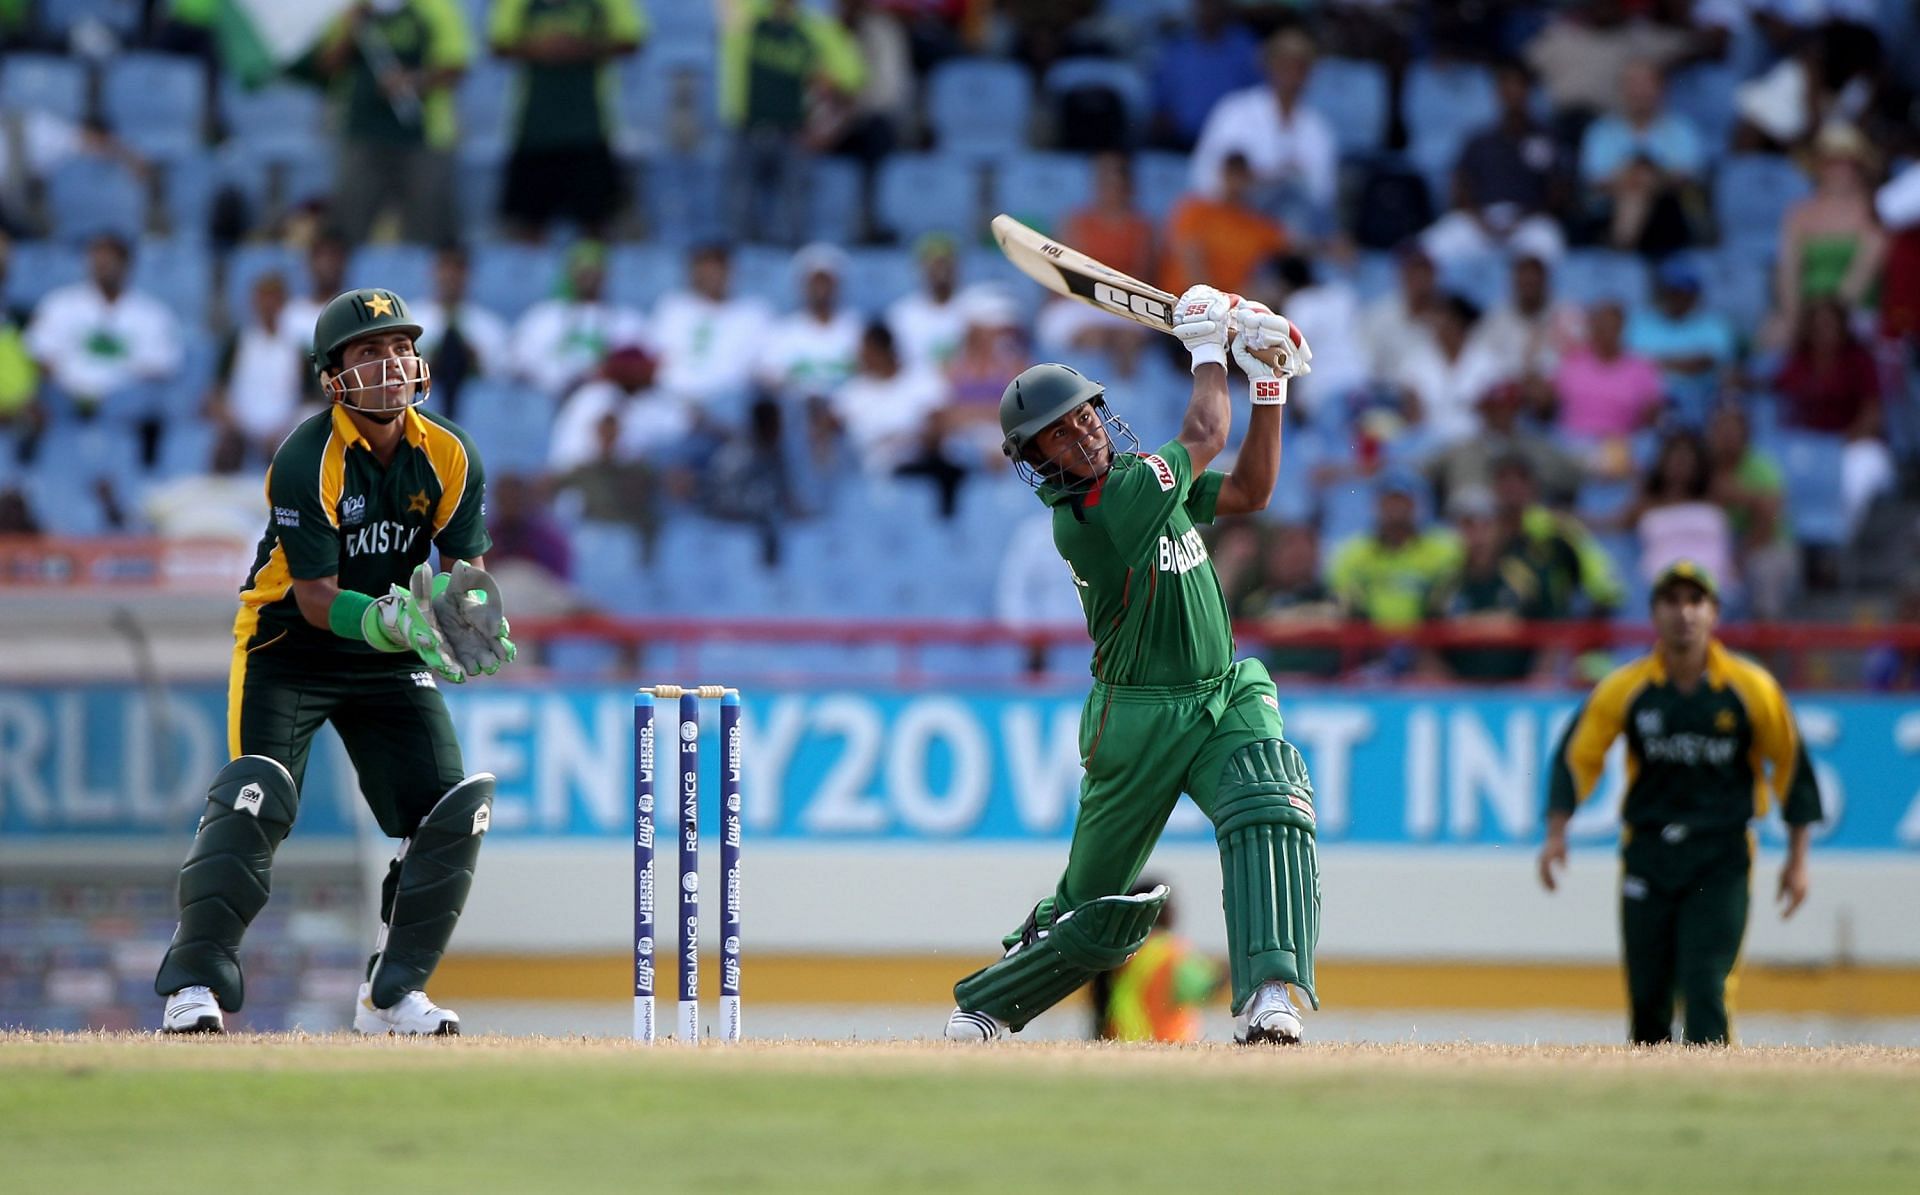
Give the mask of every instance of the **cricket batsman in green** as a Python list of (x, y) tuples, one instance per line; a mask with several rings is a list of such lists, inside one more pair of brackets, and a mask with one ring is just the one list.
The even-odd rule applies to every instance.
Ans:
[[(383, 885), (380, 932), (353, 1020), (356, 1031), (381, 1034), (455, 1035), (459, 1017), (423, 993), (465, 904), (495, 794), (492, 774), (467, 775), (438, 683), (496, 671), (515, 656), (498, 589), (485, 571), (484, 480), (481, 462), (464, 431), (417, 406), (430, 396), (430, 373), (415, 344), (421, 331), (398, 294), (361, 288), (330, 300), (316, 320), (312, 359), (330, 408), (300, 424), (276, 450), (267, 473), (270, 518), (240, 598), (228, 692), (229, 763), (216, 775), (179, 882), (180, 920), (155, 982), (165, 1000), (162, 1033), (218, 1033), (246, 996), (238, 954), (243, 935), (268, 898), (273, 854), (293, 827), (312, 738), (323, 722), (333, 723), (355, 767), (362, 792), (382, 830), (401, 844)], [(427, 558), (435, 546), (451, 570), (436, 574)]]
[[(1084, 769), (1074, 835), (1060, 883), (1003, 942), (1004, 957), (958, 982), (947, 1038), (990, 1042), (1016, 1031), (1103, 971), (1119, 966), (1143, 945), (1168, 895), (1166, 887), (1129, 894), (1181, 793), (1189, 794), (1214, 825), (1221, 856), (1236, 1041), (1298, 1043), (1303, 1026), (1288, 991), (1293, 984), (1317, 1007), (1313, 967), (1320, 903), (1312, 787), (1299, 752), (1284, 740), (1274, 683), (1259, 660), (1236, 661), (1225, 597), (1196, 525), (1265, 508), (1277, 479), (1287, 380), (1308, 373), (1311, 352), (1286, 319), (1212, 287), (1195, 286), (1176, 301), (1173, 329), (1192, 355), (1193, 389), (1178, 438), (1143, 454), (1131, 430), (1109, 411), (1103, 386), (1060, 364), (1039, 364), (1024, 371), (1007, 387), (999, 408), (1004, 450), (1053, 513), (1054, 542), (1073, 573), (1095, 648), (1078, 741)], [(1231, 413), (1226, 364), (1229, 352), (1251, 379), (1250, 428), (1230, 473), (1206, 469), (1227, 444)]]
[(1671, 1042), (1676, 990), (1684, 1005), (1683, 1040), (1690, 1045), (1730, 1045), (1729, 994), (1748, 918), (1753, 840), (1748, 824), (1777, 798), (1788, 833), (1788, 855), (1777, 884), (1783, 917), (1792, 915), (1808, 895), (1807, 854), (1812, 824), (1823, 817), (1820, 793), (1791, 709), (1773, 676), (1757, 663), (1731, 653), (1713, 636), (1720, 610), (1717, 584), (1707, 569), (1684, 559), (1663, 570), (1652, 587), (1651, 612), (1658, 640), (1654, 651), (1615, 670), (1596, 686), (1561, 741), (1550, 775), (1546, 839), (1538, 860), (1540, 880), (1551, 892), (1567, 859), (1566, 823), (1599, 781), (1611, 743), (1626, 736), (1628, 786), (1622, 810), (1621, 928), (1633, 1044)]

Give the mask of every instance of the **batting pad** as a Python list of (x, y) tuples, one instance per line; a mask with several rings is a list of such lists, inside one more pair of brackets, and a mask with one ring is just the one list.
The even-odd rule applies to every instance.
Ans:
[(1280, 739), (1252, 743), (1228, 758), (1213, 815), (1221, 857), (1233, 1008), (1238, 1011), (1261, 984), (1275, 979), (1298, 986), (1318, 1009), (1313, 966), (1319, 931), (1320, 895), (1311, 786), (1298, 750)]
[(489, 826), (496, 781), (491, 773), (477, 773), (445, 793), (402, 846), (392, 878), (393, 886), (379, 948), (370, 976), (370, 998), (376, 1008), (391, 1008), (407, 991), (423, 989), (441, 959), (469, 895), (483, 837)]
[(1013, 1033), (1082, 986), (1095, 975), (1121, 965), (1142, 946), (1158, 918), (1169, 891), (1163, 884), (1146, 894), (1102, 897), (1054, 918), (1051, 928), (992, 964), (961, 980), (953, 989), (958, 1008), (987, 1013), (1006, 1023)]
[(193, 845), (177, 880), (180, 920), (155, 980), (156, 993), (165, 997), (188, 986), (209, 986), (226, 1012), (238, 1011), (244, 1004), (244, 979), (236, 956), (245, 931), (269, 899), (272, 858), (294, 822), (300, 797), (286, 768), (271, 758), (249, 754), (231, 761), (215, 776)]

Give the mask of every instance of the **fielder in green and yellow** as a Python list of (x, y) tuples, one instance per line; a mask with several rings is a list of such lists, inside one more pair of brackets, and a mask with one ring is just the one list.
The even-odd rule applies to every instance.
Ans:
[[(465, 903), (494, 795), (492, 775), (467, 775), (438, 683), (495, 672), (515, 655), (497, 587), (485, 572), (484, 475), (470, 439), (449, 421), (416, 408), (430, 393), (430, 370), (414, 348), (420, 329), (392, 291), (362, 288), (333, 298), (317, 317), (312, 358), (330, 406), (292, 431), (275, 452), (268, 474), (269, 521), (240, 597), (228, 695), (229, 764), (216, 776), (179, 883), (180, 920), (154, 984), (167, 1001), (161, 1028), (170, 1033), (219, 1032), (246, 996), (238, 952), (244, 932), (267, 901), (273, 855), (294, 824), (312, 737), (328, 721), (339, 732), (380, 829), (402, 842), (383, 887), (380, 931), (353, 1023), (362, 1033), (457, 1034), (458, 1017), (423, 994)], [(434, 546), (451, 569), (436, 574), (428, 559)]]
[(1613, 740), (1626, 736), (1628, 788), (1624, 799), (1620, 912), (1632, 1043), (1655, 1044), (1671, 1041), (1676, 991), (1684, 1006), (1684, 1042), (1694, 1045), (1730, 1045), (1729, 994), (1748, 918), (1753, 839), (1748, 825), (1778, 799), (1788, 831), (1788, 855), (1777, 886), (1784, 916), (1791, 916), (1808, 895), (1807, 856), (1811, 824), (1821, 819), (1821, 797), (1791, 710), (1775, 679), (1758, 664), (1730, 653), (1713, 635), (1719, 612), (1717, 584), (1705, 568), (1684, 560), (1665, 569), (1653, 585), (1651, 605), (1658, 642), (1653, 652), (1614, 671), (1597, 685), (1566, 732), (1550, 771), (1547, 836), (1538, 861), (1540, 878), (1550, 892), (1567, 857), (1566, 823), (1599, 780)]
[[(1308, 372), (1311, 351), (1290, 323), (1262, 307), (1200, 285), (1176, 303), (1174, 330), (1192, 355), (1193, 388), (1180, 435), (1151, 453), (1127, 451), (1138, 443), (1107, 407), (1103, 387), (1065, 366), (1044, 363), (1026, 370), (1008, 386), (999, 409), (1006, 453), (1052, 511), (1055, 543), (1073, 573), (1096, 651), (1078, 739), (1084, 770), (1074, 836), (1058, 886), (1003, 943), (1004, 957), (957, 983), (947, 1038), (992, 1041), (1026, 1023), (1142, 947), (1168, 890), (1128, 895), (1183, 791), (1211, 818), (1219, 842), (1237, 1040), (1297, 1043), (1302, 1026), (1287, 987), (1295, 984), (1315, 1006), (1313, 959), (1320, 919), (1312, 789), (1299, 753), (1284, 740), (1274, 685), (1259, 661), (1236, 661), (1225, 598), (1196, 526), (1265, 507), (1277, 479), (1287, 378)], [(1230, 351), (1252, 382), (1250, 429), (1230, 474), (1206, 468), (1225, 447), (1231, 417), (1225, 361)]]

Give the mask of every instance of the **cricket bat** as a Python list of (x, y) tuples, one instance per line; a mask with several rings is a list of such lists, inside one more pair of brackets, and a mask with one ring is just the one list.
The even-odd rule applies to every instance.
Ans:
[[(1044, 236), (1004, 212), (992, 218), (990, 228), (1005, 257), (1021, 271), (1049, 290), (1170, 335), (1173, 331), (1173, 307), (1179, 297), (1119, 271), (1083, 253)], [(1276, 365), (1280, 362), (1278, 349), (1257, 354)]]

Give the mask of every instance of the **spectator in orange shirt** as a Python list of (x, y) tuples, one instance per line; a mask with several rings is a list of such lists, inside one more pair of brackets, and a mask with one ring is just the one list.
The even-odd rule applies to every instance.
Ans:
[(1093, 202), (1071, 213), (1065, 223), (1063, 239), (1080, 251), (1137, 279), (1151, 279), (1155, 268), (1155, 233), (1151, 220), (1136, 207), (1130, 159), (1124, 153), (1108, 151), (1093, 156)]
[(1162, 286), (1176, 294), (1203, 280), (1222, 290), (1240, 293), (1250, 285), (1258, 265), (1289, 248), (1288, 231), (1256, 208), (1249, 199), (1255, 180), (1250, 164), (1244, 156), (1234, 152), (1223, 161), (1220, 194), (1217, 199), (1196, 193), (1184, 197), (1169, 217)]

